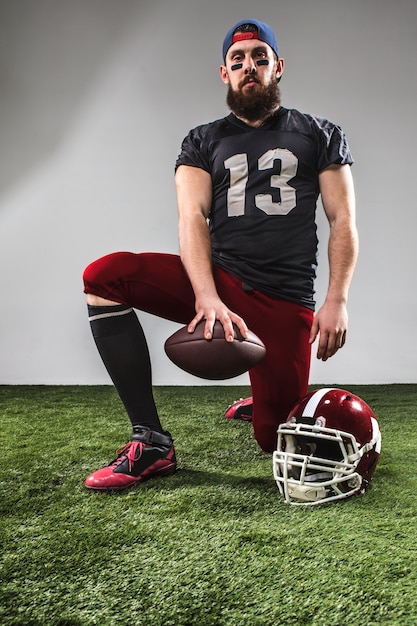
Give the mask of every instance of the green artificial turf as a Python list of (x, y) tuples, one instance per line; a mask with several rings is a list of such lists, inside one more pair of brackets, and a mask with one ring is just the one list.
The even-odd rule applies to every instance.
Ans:
[(180, 470), (173, 476), (151, 480), (134, 489), (117, 495), (89, 492), (82, 485), (87, 474), (113, 459), (116, 448), (129, 440), (130, 428), (113, 387), (0, 386), (1, 446), (1, 558), (0, 621), (1, 625), (100, 626), (270, 626), (287, 625), (338, 626), (417, 625), (417, 503), (417, 385), (349, 386), (372, 406), (379, 419), (383, 436), (382, 454), (370, 490), (363, 496), (321, 507), (291, 507), (284, 502), (273, 480), (270, 456), (262, 453), (251, 436), (251, 424), (223, 419), (224, 410), (231, 401), (248, 393), (247, 387), (157, 387), (155, 393), (163, 424), (173, 433)]

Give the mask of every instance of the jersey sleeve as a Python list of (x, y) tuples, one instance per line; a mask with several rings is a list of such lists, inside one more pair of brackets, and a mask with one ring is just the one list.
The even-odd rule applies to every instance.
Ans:
[(327, 120), (320, 118), (316, 118), (315, 121), (317, 125), (316, 129), (319, 137), (318, 172), (322, 171), (333, 164), (342, 165), (347, 164), (351, 165), (354, 161), (344, 132), (339, 126), (332, 123)]
[(204, 139), (207, 135), (206, 126), (200, 126), (190, 131), (183, 141), (181, 146), (181, 150), (175, 165), (175, 172), (180, 165), (186, 165), (200, 168), (210, 173), (211, 171), (208, 154), (206, 143)]

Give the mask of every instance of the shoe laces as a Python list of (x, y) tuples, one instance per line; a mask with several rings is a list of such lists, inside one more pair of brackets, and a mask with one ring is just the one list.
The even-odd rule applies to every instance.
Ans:
[(132, 441), (123, 446), (116, 451), (117, 458), (110, 465), (116, 467), (125, 461), (127, 457), (129, 464), (129, 471), (131, 471), (134, 463), (140, 459), (142, 455), (144, 443), (142, 442)]
[(227, 408), (227, 410), (231, 408), (233, 406), (244, 401), (245, 399), (241, 397), (237, 400), (233, 401)]

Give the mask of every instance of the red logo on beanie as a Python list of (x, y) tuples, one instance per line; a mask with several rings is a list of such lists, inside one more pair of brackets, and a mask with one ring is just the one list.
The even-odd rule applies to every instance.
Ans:
[(258, 32), (238, 32), (234, 34), (232, 39), (232, 43), (235, 43), (243, 40), (254, 39), (259, 39)]

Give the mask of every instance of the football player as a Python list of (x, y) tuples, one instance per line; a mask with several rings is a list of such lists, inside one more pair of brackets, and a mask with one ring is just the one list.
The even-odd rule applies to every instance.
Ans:
[[(192, 129), (184, 140), (175, 168), (179, 223), (180, 256), (167, 254), (116, 252), (95, 261), (85, 269), (84, 278), (91, 328), (99, 352), (132, 422), (132, 439), (118, 451), (114, 462), (88, 476), (85, 487), (98, 490), (125, 489), (153, 476), (172, 474), (177, 466), (171, 434), (165, 431), (159, 419), (152, 392), (151, 368), (146, 340), (134, 308), (184, 324), (193, 332), (198, 322), (205, 320), (205, 337), (210, 340), (215, 319), (222, 323), (226, 341), (233, 341), (233, 322), (245, 337), (248, 327), (261, 338), (267, 349), (266, 357), (250, 371), (252, 399), (245, 404), (250, 407), (254, 436), (265, 453), (276, 450), (278, 425), (285, 421), (293, 405), (307, 393), (312, 343), (318, 338), (317, 357), (325, 361), (345, 344), (347, 327), (347, 297), (358, 249), (353, 185), (350, 165), (353, 161), (343, 129), (328, 120), (283, 107), (278, 85), (285, 68), (272, 27), (253, 18), (238, 23), (225, 35), (220, 76), (227, 88), (228, 117)], [(320, 193), (330, 228), (328, 247), (330, 276), (327, 296), (315, 315), (314, 286), (317, 262), (316, 207)]]

